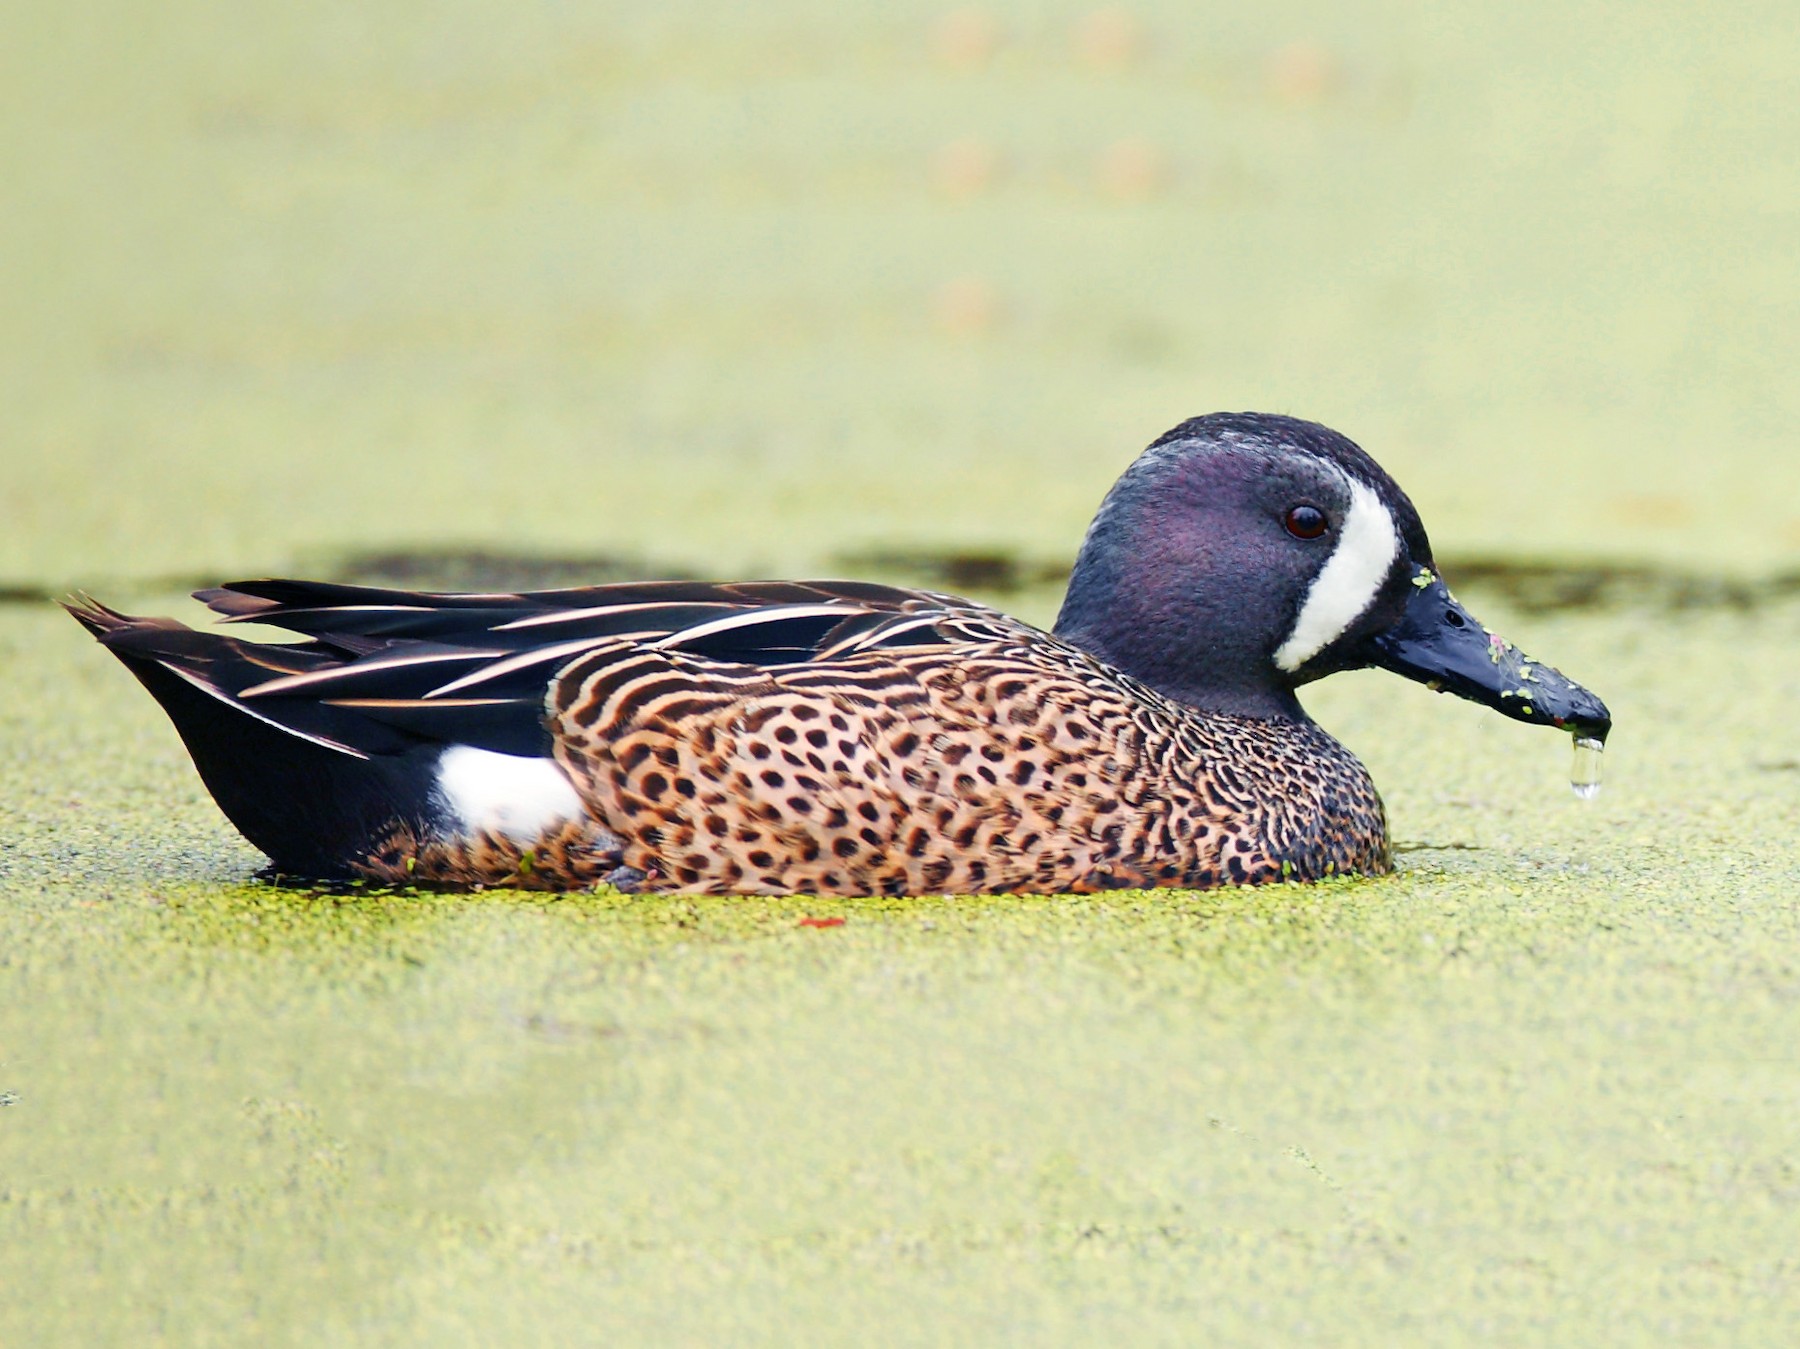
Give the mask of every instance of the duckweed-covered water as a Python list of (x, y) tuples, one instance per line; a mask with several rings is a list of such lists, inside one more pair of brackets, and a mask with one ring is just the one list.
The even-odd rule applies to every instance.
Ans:
[(1791, 717), (1800, 609), (1523, 619), (1483, 604), (1484, 617), (1605, 687), (1618, 721), (1609, 791), (1586, 803), (1564, 791), (1561, 739), (1379, 673), (1336, 678), (1311, 700), (1383, 784), (1401, 851), (1396, 878), (1250, 891), (891, 901), (307, 894), (254, 884), (256, 857), (214, 812), (156, 709), (60, 615), (15, 607), (0, 617), (8, 671), (0, 1003), (0, 1212), (6, 1342), (345, 1343), (791, 1342), (944, 1342), (1339, 1338), (1361, 1342), (1782, 1342), (1800, 1323), (1792, 1244), (1800, 1203), (1799, 739)]
[[(1800, 629), (1791, 230), (1795, 39), (1785, 9), (1404, 6), (899, 8), (234, 5), (37, 6), (0, 47), (0, 246), (0, 523), (0, 805), (0, 1344), (968, 1343), (1791, 1343), (1800, 1329)], [(866, 901), (298, 893), (263, 886), (149, 698), (39, 593), (92, 582), (133, 609), (190, 615), (170, 580), (350, 566), (344, 555), (471, 547), (695, 571), (813, 573), (945, 550), (1034, 577), (1069, 557), (1097, 498), (1137, 447), (1184, 415), (1226, 406), (1319, 416), (1362, 440), (1414, 494), (1457, 588), (1483, 622), (1598, 691), (1617, 719), (1604, 795), (1572, 797), (1563, 740), (1377, 672), (1330, 679), (1307, 704), (1370, 764), (1400, 843), (1396, 877), (1257, 891)], [(1031, 591), (1006, 601), (1041, 622), (1055, 597)]]

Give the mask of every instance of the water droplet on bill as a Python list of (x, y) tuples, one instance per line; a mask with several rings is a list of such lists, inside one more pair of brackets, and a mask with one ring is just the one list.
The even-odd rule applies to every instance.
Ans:
[(1576, 795), (1585, 800), (1591, 800), (1600, 793), (1603, 769), (1603, 743), (1595, 738), (1577, 735), (1574, 739), (1574, 752), (1571, 776), (1571, 784)]

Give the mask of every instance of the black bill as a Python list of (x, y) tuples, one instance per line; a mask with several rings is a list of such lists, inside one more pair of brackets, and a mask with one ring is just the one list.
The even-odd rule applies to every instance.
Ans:
[(1551, 667), (1529, 660), (1519, 649), (1488, 630), (1461, 606), (1434, 571), (1420, 566), (1413, 577), (1415, 591), (1399, 623), (1371, 639), (1377, 666), (1495, 709), (1517, 720), (1567, 729), (1578, 737), (1604, 741), (1611, 727), (1611, 716), (1600, 698)]

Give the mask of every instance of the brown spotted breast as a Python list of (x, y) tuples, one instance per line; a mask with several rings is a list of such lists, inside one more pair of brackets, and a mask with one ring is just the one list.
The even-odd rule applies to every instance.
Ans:
[(926, 892), (1091, 891), (1132, 886), (1211, 886), (1391, 869), (1382, 804), (1362, 764), (1315, 725), (1200, 712), (1171, 700), (1041, 631), (974, 607), (933, 616), (930, 645), (871, 649), (773, 667), (624, 642), (587, 652), (557, 675), (548, 698), (554, 751), (598, 826), (617, 839), (636, 888), (717, 893), (905, 894)]

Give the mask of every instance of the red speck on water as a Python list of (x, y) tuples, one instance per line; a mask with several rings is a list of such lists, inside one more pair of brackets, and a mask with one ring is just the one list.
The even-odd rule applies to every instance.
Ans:
[(803, 927), (818, 928), (831, 928), (843, 926), (847, 920), (842, 917), (805, 917), (800, 920), (799, 925)]

